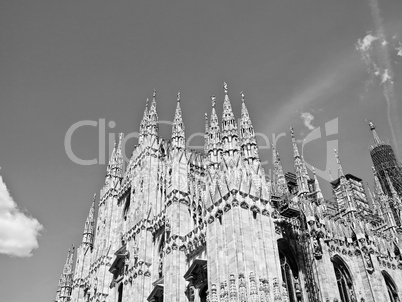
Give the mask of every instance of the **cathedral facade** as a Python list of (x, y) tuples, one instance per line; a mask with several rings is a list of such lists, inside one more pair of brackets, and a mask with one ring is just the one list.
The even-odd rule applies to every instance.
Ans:
[[(184, 127), (179, 94), (174, 117), (171, 137), (168, 141), (158, 136), (158, 120), (155, 91), (149, 109), (147, 104), (140, 126), (139, 140), (127, 165), (123, 161), (121, 146), (122, 136), (115, 146), (107, 167), (106, 179), (98, 199), (94, 198), (84, 229), (82, 241), (76, 251), (70, 249), (57, 289), (56, 302), (129, 302), (133, 301), (256, 302), (367, 302), (400, 301), (402, 294), (402, 203), (400, 197), (401, 177), (394, 168), (390, 174), (381, 164), (381, 156), (376, 157), (374, 172), (374, 191), (367, 188), (359, 177), (344, 173), (339, 155), (335, 149), (339, 178), (331, 181), (334, 202), (325, 201), (315, 172), (309, 174), (291, 128), (295, 173), (284, 173), (279, 155), (273, 145), (274, 174), (271, 180), (267, 177), (260, 162), (254, 129), (242, 93), (242, 107), (239, 122), (235, 119), (225, 83), (224, 89), (223, 114), (220, 123), (215, 110), (215, 97), (212, 97), (212, 114), (205, 117), (205, 152), (198, 152), (186, 148)], [(373, 150), (393, 150), (388, 143), (380, 141), (373, 124), (369, 124), (374, 136)]]

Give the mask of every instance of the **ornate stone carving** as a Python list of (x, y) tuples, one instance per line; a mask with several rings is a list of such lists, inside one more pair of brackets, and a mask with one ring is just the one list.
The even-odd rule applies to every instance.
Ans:
[(319, 240), (321, 239), (317, 238), (314, 238), (313, 241), (313, 253), (315, 258), (317, 259), (321, 259), (323, 254), (322, 252), (322, 248)]
[(229, 283), (229, 298), (230, 302), (237, 302), (237, 291), (235, 277), (232, 273), (230, 276)]
[(259, 301), (262, 302), (266, 302), (266, 295), (264, 285), (264, 280), (265, 279), (261, 278), (259, 280), (259, 299), (260, 297)]
[(287, 290), (285, 282), (283, 282), (282, 285), (282, 301), (285, 302), (289, 302), (289, 297), (288, 290)]
[(280, 293), (278, 279), (276, 276), (274, 279), (273, 277), (273, 284), (274, 300), (276, 302), (282, 302), (282, 299)]
[(213, 302), (218, 302), (217, 290), (216, 285), (217, 284), (212, 284), (211, 287), (211, 296), (210, 301)]
[(369, 273), (372, 273), (374, 271), (374, 267), (372, 262), (370, 254), (366, 253), (364, 253), (363, 256), (364, 256), (364, 260), (366, 265), (366, 268)]
[(250, 278), (250, 302), (257, 302), (258, 300), (258, 294), (256, 280), (255, 274), (256, 273), (252, 272), (250, 274), (249, 280)]
[(247, 289), (245, 277), (243, 273), (240, 273), (239, 276), (239, 294), (240, 302), (247, 302)]

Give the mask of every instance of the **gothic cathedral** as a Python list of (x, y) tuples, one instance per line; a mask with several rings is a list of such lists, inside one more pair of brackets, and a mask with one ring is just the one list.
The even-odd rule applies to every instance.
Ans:
[(205, 142), (204, 153), (186, 148), (184, 127), (179, 94), (173, 122), (171, 139), (167, 140), (158, 136), (158, 119), (155, 91), (149, 109), (148, 102), (141, 122), (138, 142), (127, 165), (123, 161), (121, 140), (116, 144), (108, 164), (105, 182), (98, 200), (94, 197), (84, 229), (82, 241), (76, 251), (70, 250), (58, 285), (56, 302), (130, 302), (134, 301), (175, 302), (193, 301), (198, 302), (369, 302), (400, 301), (402, 294), (402, 171), (390, 145), (380, 140), (373, 123), (369, 124), (375, 140), (370, 150), (373, 160), (374, 190), (370, 190), (356, 175), (344, 174), (338, 153), (335, 149), (339, 177), (331, 182), (334, 198), (329, 201), (324, 199), (315, 171), (310, 176), (291, 128), (295, 173), (284, 173), (279, 155), (273, 146), (274, 171), (272, 179), (266, 175), (260, 162), (256, 138), (243, 95), (240, 120), (236, 121), (225, 83), (224, 88), (223, 114), (220, 124), (215, 109), (215, 97), (212, 97), (212, 112), (209, 118), (205, 115)]

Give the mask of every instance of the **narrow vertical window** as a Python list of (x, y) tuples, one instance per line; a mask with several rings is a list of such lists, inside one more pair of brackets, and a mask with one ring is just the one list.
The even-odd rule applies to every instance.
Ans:
[(389, 297), (389, 301), (392, 302), (397, 302), (401, 301), (399, 299), (398, 292), (396, 286), (396, 285), (392, 279), (387, 272), (383, 271), (382, 273), (385, 280), (386, 285)]
[(298, 302), (302, 301), (302, 294), (300, 285), (298, 272), (299, 270), (296, 258), (289, 243), (285, 240), (282, 239), (278, 241), (279, 255), (280, 259), (282, 280), (282, 288), (288, 292), (289, 302)]
[(123, 294), (123, 284), (120, 284), (118, 288), (118, 302), (122, 302)]
[(346, 266), (340, 258), (335, 258), (334, 261), (334, 269), (336, 277), (338, 289), (340, 294), (341, 301), (344, 302), (351, 302), (356, 301), (356, 296), (354, 291), (352, 279), (350, 274), (349, 271)]
[(282, 280), (287, 290), (290, 302), (297, 302), (297, 298), (295, 292), (296, 283), (295, 276), (294, 276), (290, 265), (288, 259), (284, 254), (280, 252), (280, 257), (282, 276)]

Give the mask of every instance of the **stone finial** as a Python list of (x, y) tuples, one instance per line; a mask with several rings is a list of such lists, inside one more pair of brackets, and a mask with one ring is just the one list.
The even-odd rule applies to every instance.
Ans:
[(215, 107), (216, 102), (216, 98), (215, 95), (213, 95), (209, 98), (211, 98), (211, 101), (212, 107)]

